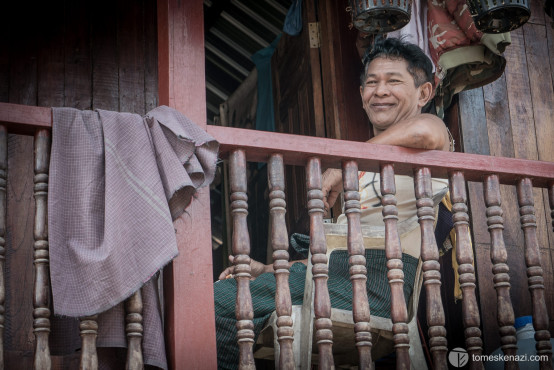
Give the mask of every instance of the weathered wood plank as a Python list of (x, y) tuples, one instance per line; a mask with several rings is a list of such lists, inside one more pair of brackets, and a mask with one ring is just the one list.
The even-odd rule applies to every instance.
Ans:
[(65, 3), (65, 29), (73, 31), (65, 33), (65, 95), (64, 106), (80, 109), (91, 109), (92, 105), (92, 63), (90, 43), (91, 3), (85, 2), (73, 2), (69, 1)]
[(158, 93), (157, 58), (157, 40), (156, 17), (156, 0), (144, 0), (144, 22), (145, 26), (144, 31), (144, 51), (145, 55), (144, 66), (144, 92), (145, 112), (148, 112), (158, 106)]
[(352, 303), (352, 310), (356, 343), (358, 349), (360, 369), (370, 369), (372, 365), (371, 349), (372, 347), (372, 338), (370, 330), (370, 309), (366, 290), (367, 272), (364, 246), (362, 236), (360, 218), (361, 209), (359, 187), (359, 182), (357, 165), (355, 161), (343, 162), (343, 181), (345, 208), (345, 213), (348, 220), (348, 232), (347, 243), (349, 254), (350, 276), (353, 294)]
[(145, 105), (144, 94), (144, 45), (143, 0), (121, 0), (118, 2), (117, 37), (119, 41), (118, 49), (119, 85), (119, 106), (122, 111), (140, 114), (144, 114)]
[(84, 317), (80, 318), (80, 322), (79, 327), (82, 340), (82, 344), (80, 362), (79, 370), (98, 370), (98, 357), (96, 343), (98, 332), (97, 314), (92, 316)]
[(6, 234), (6, 190), (7, 172), (8, 156), (7, 152), (8, 148), (7, 134), (7, 130), (5, 126), (0, 126), (0, 369), (4, 369), (4, 364), (5, 360), (4, 355), (4, 335), (5, 313), (5, 301), (6, 293), (5, 276)]
[(141, 290), (141, 288), (125, 301), (126, 321), (126, 327), (125, 329), (127, 337), (128, 345), (127, 349), (126, 370), (139, 370), (144, 368), (142, 348), (143, 326), (143, 318), (142, 314), (143, 306)]
[(117, 35), (117, 11), (105, 11), (114, 7), (114, 2), (110, 0), (100, 0), (95, 5), (92, 10), (93, 19), (91, 40), (92, 52), (92, 109), (102, 109), (114, 111), (120, 111), (119, 104), (118, 62)]

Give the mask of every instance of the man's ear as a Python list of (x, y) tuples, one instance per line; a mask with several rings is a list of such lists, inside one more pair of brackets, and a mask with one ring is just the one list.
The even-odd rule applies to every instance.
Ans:
[(418, 106), (422, 109), (433, 96), (433, 87), (431, 83), (430, 82), (426, 82), (419, 86), (419, 91)]
[(363, 100), (363, 86), (360, 86), (360, 94), (362, 98), (362, 102)]

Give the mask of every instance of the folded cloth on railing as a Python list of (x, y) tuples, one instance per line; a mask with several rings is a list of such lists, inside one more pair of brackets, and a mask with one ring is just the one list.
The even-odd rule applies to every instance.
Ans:
[(69, 316), (85, 316), (100, 313), (124, 300), (139, 288), (178, 253), (173, 222), (188, 206), (197, 188), (207, 185), (213, 180), (218, 149), (218, 142), (176, 110), (163, 106), (150, 111), (144, 118), (136, 114), (102, 111), (81, 111), (69, 108), (53, 108), (52, 147), (49, 180), (48, 218), (51, 282), (55, 314)]

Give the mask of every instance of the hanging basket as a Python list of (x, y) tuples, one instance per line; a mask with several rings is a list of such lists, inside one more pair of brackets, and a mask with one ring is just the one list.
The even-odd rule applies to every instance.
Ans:
[(410, 22), (411, 8), (411, 0), (350, 0), (353, 25), (361, 31), (368, 33), (376, 34), (390, 32), (401, 28)]
[(485, 33), (499, 33), (508, 32), (522, 26), (529, 19), (530, 15), (529, 0), (467, 0), (467, 4), (476, 26), (479, 30)]

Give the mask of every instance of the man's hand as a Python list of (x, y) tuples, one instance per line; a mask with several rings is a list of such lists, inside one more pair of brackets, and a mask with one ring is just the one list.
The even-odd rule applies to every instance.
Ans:
[[(260, 262), (251, 259), (250, 265), (251, 269), (251, 275), (253, 279), (266, 272), (273, 272), (273, 265), (266, 265)], [(229, 259), (231, 266), (225, 269), (219, 276), (219, 281), (224, 279), (233, 277), (235, 267), (233, 263), (235, 257), (230, 254)]]
[(339, 195), (343, 189), (342, 175), (342, 171), (338, 169), (327, 169), (322, 176), (322, 185), (324, 208), (325, 210), (324, 215), (326, 218), (329, 214), (330, 208), (334, 205)]

